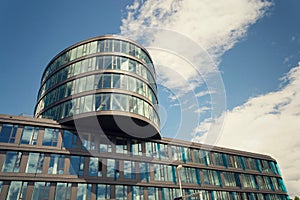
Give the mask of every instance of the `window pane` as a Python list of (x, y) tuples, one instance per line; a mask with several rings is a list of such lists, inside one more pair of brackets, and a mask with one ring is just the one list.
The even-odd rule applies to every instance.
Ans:
[(98, 184), (97, 185), (97, 198), (96, 198), (97, 200), (110, 199), (110, 185)]
[(32, 198), (32, 200), (44, 200), (49, 199), (48, 196), (49, 198), (50, 184), (51, 183), (43, 182), (35, 182), (34, 187)]
[(0, 181), (0, 195), (1, 193), (3, 183), (3, 181)]
[(65, 157), (64, 155), (52, 154), (51, 153), (49, 166), (48, 170), (48, 174), (63, 174), (64, 172), (64, 161)]
[(21, 193), (22, 182), (20, 181), (13, 181), (10, 183), (9, 192), (8, 190), (7, 200), (14, 200), (19, 199), (19, 197)]
[(126, 200), (127, 198), (127, 186), (121, 185), (116, 185), (115, 188), (115, 199), (118, 200)]
[(41, 173), (42, 171), (44, 156), (44, 154), (36, 153), (29, 153), (28, 160), (25, 173)]
[(82, 176), (83, 175), (84, 165), (84, 157), (78, 156), (70, 156), (70, 164), (69, 173), (72, 175)]
[(148, 187), (148, 200), (157, 200), (159, 199), (158, 195), (159, 197), (158, 192), (158, 188), (150, 187)]
[(25, 126), (23, 129), (21, 140), (21, 144), (29, 144), (32, 136), (33, 131), (33, 127)]
[(15, 139), (16, 132), (18, 127), (17, 125), (5, 124), (3, 124), (2, 127), (0, 134), (0, 142), (7, 143), (14, 143)]
[(6, 154), (4, 163), (2, 167), (2, 172), (19, 172), (19, 170), (22, 154), (21, 152), (7, 151)]
[(58, 129), (54, 129), (46, 128), (44, 133), (44, 137), (42, 143), (43, 146), (57, 146), (58, 137), (58, 133), (59, 133)]
[(89, 166), (89, 176), (102, 176), (102, 163), (100, 159), (95, 157), (90, 157)]
[(91, 194), (92, 186), (91, 184), (78, 184), (77, 196), (77, 200), (87, 200), (91, 198)]
[(77, 136), (76, 134), (66, 130), (64, 130), (63, 135), (63, 142), (62, 144), (64, 148), (68, 148), (75, 149), (77, 146)]
[(141, 163), (143, 162), (139, 163), (139, 173), (140, 179), (141, 181), (145, 180), (147, 183), (150, 179), (150, 172), (149, 163), (143, 163), (145, 162)]
[(124, 178), (133, 179), (137, 178), (136, 177), (135, 174), (136, 176), (135, 162), (129, 161), (124, 161)]
[(119, 161), (111, 159), (107, 159), (107, 177), (113, 178), (117, 179), (119, 176)]
[(62, 199), (66, 199), (66, 189), (67, 183), (57, 183), (56, 188), (55, 195), (55, 199), (58, 200)]

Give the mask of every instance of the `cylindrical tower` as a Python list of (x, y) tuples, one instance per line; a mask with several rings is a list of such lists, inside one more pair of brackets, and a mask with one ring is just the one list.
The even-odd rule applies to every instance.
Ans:
[(56, 120), (61, 124), (74, 125), (74, 119), (83, 121), (88, 125), (91, 118), (96, 116), (103, 130), (114, 131), (122, 131), (128, 134), (140, 137), (148, 137), (160, 138), (159, 127), (160, 122), (157, 107), (158, 102), (157, 97), (157, 87), (155, 81), (156, 76), (154, 66), (149, 54), (145, 48), (133, 41), (119, 36), (111, 35), (106, 35), (93, 38), (77, 43), (62, 51), (50, 61), (43, 74), (41, 84), (35, 109), (35, 116), (39, 118), (48, 118)]

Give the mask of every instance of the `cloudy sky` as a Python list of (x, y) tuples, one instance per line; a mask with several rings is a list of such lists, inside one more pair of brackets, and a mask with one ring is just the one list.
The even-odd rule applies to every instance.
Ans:
[(300, 173), (298, 169), (300, 164), (300, 122), (300, 27), (298, 12), (300, 1), (296, 0), (274, 1), (246, 0), (133, 0), (91, 0), (83, 3), (79, 0), (66, 1), (10, 0), (1, 0), (0, 5), (1, 40), (0, 50), (1, 54), (0, 65), (0, 86), (1, 96), (0, 113), (18, 115), (22, 113), (31, 115), (33, 111), (42, 72), (51, 58), (66, 47), (89, 37), (106, 34), (121, 34), (136, 40), (148, 48), (156, 65), (159, 87), (160, 112), (162, 120), (162, 136), (198, 141), (216, 145), (268, 154), (278, 161), (290, 194), (300, 196)]

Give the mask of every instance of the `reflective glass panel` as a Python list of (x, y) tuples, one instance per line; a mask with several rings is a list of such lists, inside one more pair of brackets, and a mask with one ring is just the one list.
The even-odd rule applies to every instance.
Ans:
[(37, 127), (25, 126), (23, 129), (22, 135), (21, 138), (20, 144), (29, 144), (36, 145), (37, 141), (38, 133), (39, 128)]
[(115, 199), (118, 200), (127, 200), (127, 186), (123, 185), (115, 185)]
[(96, 193), (97, 197), (96, 198), (97, 200), (110, 199), (110, 185), (101, 184), (97, 184), (97, 195)]
[(66, 130), (64, 130), (63, 135), (63, 141), (62, 146), (63, 148), (76, 149), (77, 147), (77, 136), (76, 134)]
[(89, 173), (88, 171), (89, 176), (102, 176), (102, 166), (103, 168), (102, 160), (96, 157), (90, 157), (89, 164)]
[(21, 199), (25, 198), (26, 194), (27, 186), (27, 182), (17, 181), (11, 181), (7, 197), (6, 199), (8, 200), (12, 200)]
[(75, 199), (80, 200), (87, 200), (91, 198), (92, 186), (92, 184), (83, 184), (79, 183), (77, 189), (77, 198)]
[(65, 156), (66, 155), (55, 154), (51, 154), (50, 157), (50, 161), (48, 170), (48, 174), (63, 174), (64, 172), (64, 166), (65, 160), (64, 162)]
[(8, 151), (7, 151), (5, 156), (5, 160), (2, 167), (2, 172), (19, 172), (20, 162), (21, 162), (22, 152)]
[(7, 124), (2, 124), (2, 126), (0, 134), (0, 142), (7, 143), (14, 143), (17, 130), (18, 126), (17, 125)]
[(28, 160), (25, 172), (28, 173), (42, 173), (43, 164), (44, 158), (44, 154), (42, 153), (29, 153)]
[(70, 156), (70, 164), (69, 173), (72, 175), (82, 176), (83, 175), (84, 165), (84, 157), (80, 156)]
[(43, 146), (57, 146), (58, 139), (58, 135), (59, 131), (58, 129), (45, 128), (44, 137), (42, 143)]

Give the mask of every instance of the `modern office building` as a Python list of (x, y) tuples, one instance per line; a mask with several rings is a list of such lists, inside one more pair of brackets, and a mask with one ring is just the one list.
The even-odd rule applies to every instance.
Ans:
[(0, 199), (93, 199), (170, 200), (182, 196), (186, 199), (221, 200), (287, 200), (288, 196), (277, 162), (269, 156), (225, 148), (216, 147), (167, 138), (161, 138), (159, 130), (159, 117), (156, 105), (158, 105), (155, 69), (149, 54), (145, 48), (133, 41), (115, 35), (107, 35), (82, 41), (64, 50), (50, 61), (43, 75), (36, 105), (34, 118), (20, 116), (0, 115)]

